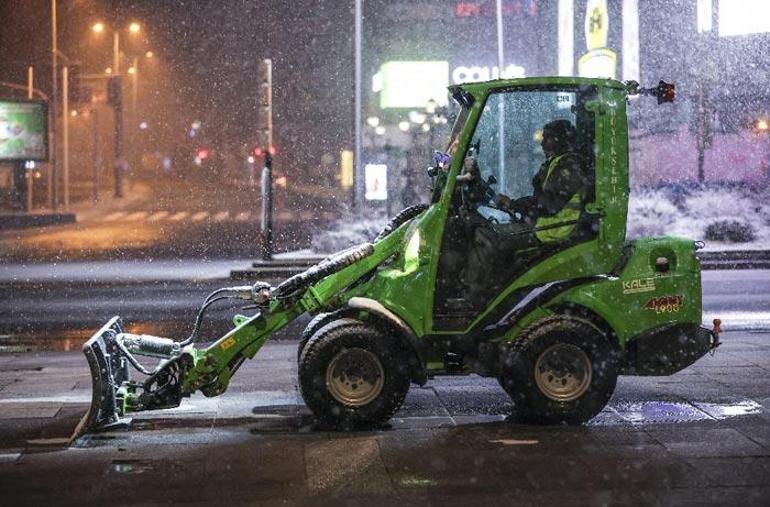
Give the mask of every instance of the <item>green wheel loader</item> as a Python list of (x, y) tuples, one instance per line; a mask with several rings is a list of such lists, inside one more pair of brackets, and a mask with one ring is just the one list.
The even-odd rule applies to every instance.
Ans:
[[(475, 373), (496, 378), (512, 399), (516, 420), (545, 424), (579, 424), (597, 416), (612, 395), (618, 375), (667, 375), (679, 371), (719, 345), (718, 328), (702, 328), (700, 266), (694, 252), (702, 244), (686, 238), (666, 237), (625, 240), (629, 188), (627, 106), (631, 95), (652, 95), (659, 103), (673, 101), (674, 87), (661, 81), (657, 87), (641, 88), (637, 83), (585, 78), (539, 77), (457, 85), (449, 90), (459, 109), (445, 152), (437, 152), (428, 173), (434, 185), (430, 204), (406, 208), (371, 242), (338, 253), (274, 287), (266, 283), (219, 289), (205, 299), (189, 337), (181, 340), (129, 333), (115, 316), (83, 346), (93, 381), (93, 402), (81, 425), (81, 432), (103, 430), (127, 424), (130, 412), (174, 407), (197, 390), (207, 396), (222, 395), (243, 361), (254, 357), (272, 335), (305, 312), (315, 316), (300, 337), (298, 356), (299, 383), (305, 402), (322, 426), (341, 429), (377, 427), (398, 411), (412, 382), (423, 386), (432, 375)], [(233, 316), (233, 328), (215, 341), (198, 335), (206, 308), (224, 298), (248, 303), (251, 313)], [(139, 356), (159, 359), (152, 369)]]

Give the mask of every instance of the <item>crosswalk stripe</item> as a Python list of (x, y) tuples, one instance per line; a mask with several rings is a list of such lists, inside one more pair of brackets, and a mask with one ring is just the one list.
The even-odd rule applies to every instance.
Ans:
[(213, 221), (217, 222), (221, 222), (225, 220), (229, 215), (229, 211), (224, 211), (216, 213), (213, 217)]
[(244, 211), (239, 213), (235, 216), (235, 221), (240, 222), (245, 222), (249, 220), (251, 214), (252, 213), (248, 211)]
[(284, 221), (288, 221), (292, 218), (293, 214), (289, 211), (283, 210), (276, 213), (275, 216), (278, 220)]
[(121, 218), (127, 214), (126, 212), (118, 211), (120, 212), (116, 212), (109, 214), (111, 215), (106, 216), (104, 220), (109, 222), (117, 220)]
[(208, 217), (209, 216), (209, 212), (204, 211), (200, 211), (192, 215), (191, 220), (193, 222), (198, 222), (202, 221)]
[(140, 220), (144, 219), (148, 214), (148, 212), (144, 211), (139, 211), (132, 213), (125, 217), (125, 220), (133, 221)]
[(175, 213), (175, 214), (170, 216), (169, 219), (171, 221), (180, 221), (184, 219), (188, 216), (189, 216), (189, 212), (183, 211)]
[(169, 213), (168, 211), (159, 211), (154, 213), (149, 217), (149, 221), (151, 222), (155, 222), (159, 221), (163, 219), (170, 214)]

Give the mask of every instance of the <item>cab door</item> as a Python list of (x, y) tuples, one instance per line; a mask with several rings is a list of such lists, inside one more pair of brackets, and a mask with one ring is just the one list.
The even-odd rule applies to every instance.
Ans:
[[(596, 241), (598, 234), (598, 216), (583, 211), (595, 199), (594, 114), (585, 107), (597, 96), (594, 88), (576, 87), (531, 87), (492, 91), (487, 97), (467, 151), (463, 155), (463, 171), (454, 190), (442, 241), (434, 300), (433, 328), (437, 331), (455, 331), (467, 329), (503, 290), (540, 263), (578, 244)], [(574, 127), (575, 137), (572, 149), (581, 161), (584, 176), (579, 217), (561, 229), (569, 233), (556, 240), (543, 241), (538, 225), (545, 222), (528, 219), (526, 213), (512, 212), (504, 203), (528, 203), (536, 197), (536, 178), (544, 179), (546, 159), (541, 144), (544, 126), (555, 120), (566, 120)], [(573, 277), (567, 268), (563, 276)], [(557, 228), (560, 224), (550, 223), (549, 228)]]

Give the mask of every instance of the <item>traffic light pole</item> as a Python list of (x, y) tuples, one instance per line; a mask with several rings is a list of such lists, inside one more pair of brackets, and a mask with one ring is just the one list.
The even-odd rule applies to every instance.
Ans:
[(273, 208), (272, 175), (273, 126), (272, 121), (272, 59), (265, 59), (263, 63), (264, 69), (261, 86), (261, 110), (263, 114), (261, 120), (265, 135), (263, 137), (265, 141), (264, 154), (264, 165), (261, 182), (262, 212), (261, 221), (262, 259), (266, 261), (272, 260), (273, 252), (272, 216)]
[(115, 186), (114, 197), (119, 198), (123, 198), (122, 179), (123, 165), (122, 152), (123, 120), (122, 80), (119, 75), (112, 78), (116, 80), (114, 86), (118, 89), (117, 93), (113, 91), (117, 96), (113, 102), (114, 115), (115, 141), (115, 151), (114, 174)]
[(262, 202), (262, 228), (261, 232), (262, 240), (262, 260), (272, 260), (273, 252), (272, 215), (273, 209), (272, 174), (272, 155), (266, 149), (261, 182)]

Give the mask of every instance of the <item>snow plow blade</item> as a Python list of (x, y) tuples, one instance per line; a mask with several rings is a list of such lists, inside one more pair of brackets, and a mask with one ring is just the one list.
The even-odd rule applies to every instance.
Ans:
[(118, 397), (118, 390), (124, 382), (128, 380), (128, 364), (117, 344), (115, 337), (124, 330), (120, 318), (114, 317), (84, 344), (83, 350), (89, 365), (92, 384), (92, 395), (91, 404), (88, 411), (80, 422), (74, 434), (75, 438), (87, 433), (125, 427), (130, 423), (130, 419), (120, 417), (122, 413), (122, 402)]

